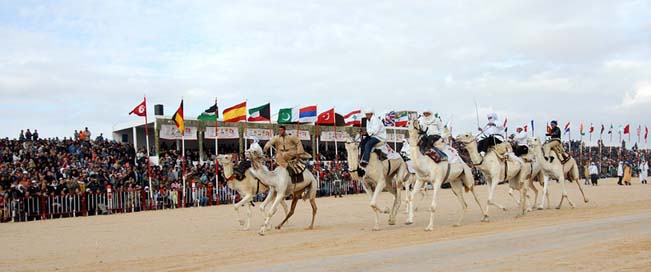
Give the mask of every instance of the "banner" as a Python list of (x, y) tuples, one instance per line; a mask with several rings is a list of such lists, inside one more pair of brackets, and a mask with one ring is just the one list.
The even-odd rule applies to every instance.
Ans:
[(258, 140), (265, 141), (270, 140), (273, 136), (273, 130), (271, 129), (266, 129), (248, 128), (246, 133), (245, 138), (248, 138), (250, 136), (255, 136)]
[[(238, 127), (219, 127), (219, 139), (239, 139), (239, 131)], [(215, 139), (215, 127), (206, 127), (206, 129), (204, 133), (204, 138), (207, 139)]]
[[(182, 136), (178, 128), (174, 125), (167, 125), (163, 124), (165, 125), (161, 125), (160, 133), (159, 136), (161, 139), (174, 140), (178, 139), (182, 139)], [(185, 139), (188, 140), (197, 140), (197, 127), (185, 127)]]
[[(310, 141), (311, 139), (310, 132), (306, 130), (300, 130), (298, 136), (301, 141)], [(296, 135), (296, 130), (294, 129), (287, 129), (286, 132), (291, 135)]]
[[(325, 142), (334, 142), (334, 131), (325, 131), (321, 133), (320, 141)], [(339, 132), (339, 130), (336, 134), (337, 138), (337, 142), (346, 142), (350, 137), (348, 133), (346, 132)]]

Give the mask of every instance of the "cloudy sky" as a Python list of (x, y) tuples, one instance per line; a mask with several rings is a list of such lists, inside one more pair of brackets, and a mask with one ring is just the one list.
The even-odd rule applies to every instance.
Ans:
[(377, 1), (118, 1), (0, 1), (0, 111), (4, 123), (0, 137), (17, 137), (21, 128), (38, 128), (41, 136), (69, 136), (73, 130), (86, 127), (109, 136), (114, 125), (138, 119), (127, 114), (147, 94), (153, 115), (153, 103), (163, 103), (170, 115), (184, 96), (187, 116), (195, 117), (219, 97), (221, 109), (247, 99), (252, 106), (272, 102), (272, 111), (285, 106), (318, 104), (321, 111), (336, 105), (338, 112), (370, 107), (380, 111), (409, 109), (438, 111), (446, 119), (452, 117), (456, 132), (476, 128), (475, 101), (479, 104), (482, 123), (488, 111), (495, 111), (513, 127), (535, 119), (540, 131), (546, 121), (557, 118), (562, 125), (569, 120), (577, 131), (579, 122), (614, 124), (651, 125), (651, 1)]

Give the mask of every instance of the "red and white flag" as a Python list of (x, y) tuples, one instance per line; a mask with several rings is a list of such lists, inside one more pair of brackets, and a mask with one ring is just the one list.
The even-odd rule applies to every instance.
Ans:
[(361, 110), (355, 110), (349, 113), (344, 116), (346, 126), (361, 126), (362, 114)]
[(145, 117), (147, 115), (146, 104), (146, 100), (142, 100), (144, 101), (138, 105), (130, 112), (129, 111), (129, 115), (134, 114), (135, 114), (141, 117)]

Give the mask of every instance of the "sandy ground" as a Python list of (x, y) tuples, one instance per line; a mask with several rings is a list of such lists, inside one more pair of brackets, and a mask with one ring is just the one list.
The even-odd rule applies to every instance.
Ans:
[[(480, 223), (480, 210), (465, 195), (471, 208), (462, 227), (452, 227), (460, 208), (451, 191), (442, 190), (433, 233), (424, 231), (429, 214), (422, 209), (417, 212), (414, 225), (404, 225), (406, 214), (398, 214), (399, 225), (387, 226), (387, 215), (382, 216), (382, 231), (372, 233), (372, 216), (366, 195), (348, 196), (342, 199), (318, 198), (317, 230), (303, 230), (309, 224), (310, 210), (308, 203), (299, 203), (297, 213), (284, 230), (271, 230), (266, 237), (255, 234), (262, 221), (259, 210), (255, 209), (252, 231), (240, 231), (231, 206), (226, 206), (54, 220), (0, 225), (0, 271), (288, 271), (395, 271), (399, 269), (418, 271), (651, 271), (651, 186), (636, 183), (630, 187), (620, 187), (610, 180), (597, 187), (585, 187), (590, 203), (582, 203), (576, 184), (568, 184), (569, 197), (577, 204), (576, 210), (565, 206), (561, 210), (551, 209), (530, 213), (524, 218), (516, 219), (515, 203), (508, 195), (506, 186), (498, 186), (496, 200), (510, 209), (505, 212), (491, 208), (491, 223)], [(560, 184), (551, 185), (551, 204), (556, 205), (560, 197)], [(382, 194), (380, 205), (388, 205), (391, 199), (389, 194)], [(482, 203), (486, 198), (486, 186), (477, 189)], [(429, 196), (420, 205), (423, 209), (429, 201)], [(274, 220), (275, 224), (282, 219), (279, 213)]]

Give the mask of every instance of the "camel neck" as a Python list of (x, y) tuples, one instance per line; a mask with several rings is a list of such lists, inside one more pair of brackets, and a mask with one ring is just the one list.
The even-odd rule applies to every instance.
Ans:
[(478, 151), (477, 147), (477, 143), (473, 141), (467, 144), (466, 143), (466, 148), (469, 154), (471, 160), (474, 165), (478, 165), (479, 168), (483, 168), (483, 164), (480, 164), (484, 158), (481, 155)]

